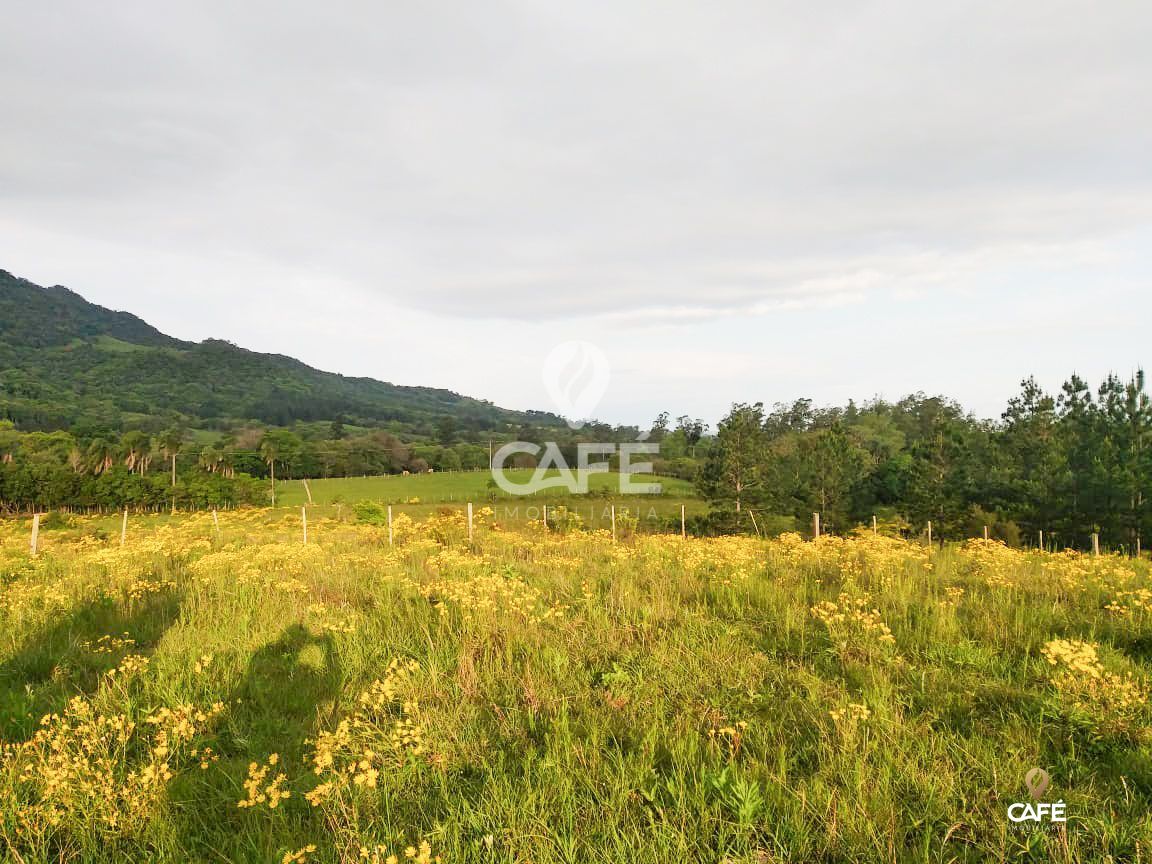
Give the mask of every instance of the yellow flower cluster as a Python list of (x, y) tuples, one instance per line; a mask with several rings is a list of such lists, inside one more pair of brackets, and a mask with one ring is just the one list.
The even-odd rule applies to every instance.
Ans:
[(338, 609), (324, 603), (312, 603), (307, 607), (307, 611), (317, 628), (322, 631), (334, 634), (338, 633), (347, 634), (355, 633), (357, 629), (356, 620), (353, 614), (347, 610)]
[(328, 554), (319, 543), (309, 544), (271, 542), (258, 545), (247, 545), (242, 548), (223, 550), (204, 555), (192, 563), (190, 568), (193, 575), (206, 582), (222, 579), (229, 583), (281, 590), (291, 593), (308, 593), (309, 578), (322, 571)]
[(433, 572), (444, 574), (415, 586), (420, 594), (435, 604), (440, 612), (446, 611), (449, 604), (467, 616), (488, 618), (495, 615), (507, 615), (530, 621), (542, 621), (563, 617), (566, 607), (562, 604), (546, 604), (542, 592), (516, 576), (508, 569), (498, 572), (486, 568), (481, 561), (459, 562), (459, 556), (447, 549), (428, 564)]
[(1077, 715), (1092, 725), (1107, 731), (1146, 737), (1148, 730), (1146, 724), (1142, 722), (1142, 712), (1148, 698), (1147, 689), (1131, 672), (1120, 674), (1107, 671), (1099, 658), (1097, 644), (1074, 640), (1055, 639), (1047, 643), (1041, 651), (1043, 657), (1053, 669), (1052, 682)]
[(1068, 592), (1079, 592), (1092, 589), (1116, 591), (1131, 583), (1138, 573), (1129, 563), (1117, 556), (1096, 556), (1083, 554), (1073, 550), (1049, 553), (1013, 549), (998, 541), (969, 540), (960, 549), (960, 560), (967, 573), (984, 581), (987, 586), (994, 588), (1016, 587), (1023, 588), (1038, 584)]
[(421, 669), (416, 660), (395, 658), (389, 663), (382, 680), (375, 681), (359, 695), (358, 702), (364, 711), (376, 713), (382, 712), (397, 701), (401, 692), (409, 686)]
[(869, 723), (872, 717), (872, 713), (865, 703), (850, 702), (842, 707), (833, 709), (829, 712), (840, 746), (845, 746), (862, 742)]
[(310, 758), (313, 772), (322, 781), (305, 796), (315, 808), (355, 788), (376, 789), (381, 769), (401, 766), (409, 758), (424, 753), (423, 730), (414, 718), (418, 711), (416, 700), (403, 700), (402, 696), (420, 667), (414, 661), (394, 659), (390, 664), (383, 679), (374, 682), (358, 696), (358, 708), (351, 716), (341, 720), (333, 730), (319, 732)]
[(1133, 616), (1152, 611), (1152, 591), (1144, 587), (1132, 590), (1119, 592), (1115, 598), (1105, 606), (1106, 610), (1119, 617)]
[(141, 724), (125, 714), (101, 714), (83, 697), (73, 697), (62, 713), (45, 715), (31, 740), (10, 745), (0, 752), (0, 774), (17, 777), (16, 786), (9, 792), (17, 797), (21, 816), (19, 833), (37, 834), (44, 824), (63, 826), (67, 817), (78, 820), (77, 831), (93, 826), (114, 835), (129, 836), (141, 829), (164, 796), (166, 786), (173, 777), (184, 747), (200, 735), (224, 707), (218, 703), (206, 711), (187, 704), (145, 715)]
[(224, 703), (218, 702), (205, 712), (191, 705), (179, 705), (173, 708), (163, 707), (144, 719), (146, 723), (156, 727), (153, 751), (157, 756), (166, 756), (175, 747), (192, 740), (212, 720), (224, 711)]
[(309, 844), (299, 850), (286, 852), (281, 860), (281, 864), (303, 864), (308, 860), (308, 856), (316, 851), (317, 848), (315, 844)]
[(710, 728), (708, 733), (710, 741), (725, 748), (732, 757), (738, 756), (742, 747), (744, 735), (749, 725), (747, 721), (737, 721), (736, 723), (717, 728), (717, 727)]
[(1006, 587), (1012, 583), (1010, 576), (1028, 564), (1026, 554), (1010, 548), (1001, 542), (992, 540), (973, 539), (968, 541), (962, 546), (960, 555), (962, 564), (967, 573), (982, 580), (989, 587)]
[(869, 720), (871, 716), (871, 712), (864, 703), (849, 703), (846, 707), (838, 709), (834, 709), (829, 712), (831, 718), (838, 724), (854, 725)]
[(945, 598), (940, 601), (942, 607), (954, 608), (959, 606), (966, 593), (964, 587), (954, 586), (949, 586), (945, 588)]
[(1095, 678), (1103, 677), (1104, 670), (1098, 658), (1097, 645), (1083, 641), (1056, 639), (1047, 643), (1040, 653), (1051, 666), (1060, 667), (1064, 672)]
[(271, 809), (276, 809), (282, 801), (291, 797), (291, 792), (285, 788), (288, 779), (284, 773), (277, 773), (269, 783), (268, 776), (279, 763), (279, 755), (274, 753), (269, 756), (266, 764), (251, 763), (248, 768), (248, 777), (242, 784), (248, 796), (243, 800), (239, 801), (237, 806), (242, 809), (256, 807), (264, 803)]
[(219, 761), (219, 755), (214, 752), (211, 747), (205, 747), (201, 749), (194, 749), (189, 752), (191, 756), (199, 760), (199, 766), (201, 770), (207, 770), (211, 764)]
[(1078, 592), (1089, 590), (1100, 590), (1110, 593), (1116, 593), (1133, 581), (1138, 572), (1124, 559), (1115, 555), (1096, 556), (1083, 554), (1073, 550), (1067, 550), (1059, 553), (1038, 555), (1033, 553), (1032, 557), (1038, 561), (1045, 581), (1057, 584), (1065, 591)]
[(145, 670), (150, 662), (148, 658), (141, 655), (127, 655), (121, 661), (117, 667), (111, 670), (106, 673), (109, 679), (119, 679), (122, 681)]
[(402, 861), (409, 861), (415, 864), (433, 864), (433, 862), (441, 862), (441, 856), (432, 856), (431, 845), (426, 841), (421, 840), (417, 847), (409, 846), (403, 850), (402, 855), (389, 852), (387, 847), (379, 844), (369, 847), (361, 845), (359, 849), (359, 860), (365, 864), (398, 864)]
[(871, 606), (872, 601), (867, 595), (853, 597), (846, 593), (840, 593), (837, 602), (823, 601), (811, 607), (811, 614), (827, 626), (834, 638), (868, 637), (883, 645), (893, 645), (896, 641), (888, 625), (884, 622), (878, 609)]
[(794, 570), (811, 575), (832, 574), (846, 582), (869, 579), (878, 587), (887, 587), (901, 574), (912, 568), (933, 569), (928, 548), (882, 535), (868, 532), (851, 537), (823, 535), (815, 542), (806, 541), (798, 534), (785, 534), (768, 544), (769, 555), (778, 570)]
[(126, 632), (120, 636), (104, 635), (93, 641), (86, 641), (81, 644), (85, 651), (95, 654), (114, 654), (135, 646), (135, 640), (131, 639)]

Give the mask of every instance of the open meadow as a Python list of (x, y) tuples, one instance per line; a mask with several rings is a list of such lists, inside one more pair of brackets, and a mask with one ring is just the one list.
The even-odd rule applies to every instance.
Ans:
[[(485, 470), (314, 479), (307, 481), (316, 505), (370, 499), (398, 503), (415, 497), (428, 504), (445, 504), (471, 500), (518, 498), (541, 501), (574, 497), (562, 488), (550, 488), (536, 495), (511, 495), (494, 485), (492, 472)], [(659, 483), (662, 487), (662, 495), (674, 498), (698, 498), (697, 491), (691, 482), (672, 477), (633, 473), (628, 476), (636, 484)], [(573, 476), (586, 482), (591, 495), (610, 498), (619, 488), (622, 475), (618, 472), (582, 472), (572, 469)], [(288, 506), (309, 503), (303, 480), (279, 481), (277, 488), (278, 503)], [(520, 485), (528, 484), (536, 469), (507, 468), (500, 470), (510, 483)], [(555, 470), (546, 470), (541, 473), (548, 479), (557, 478), (561, 475)], [(621, 497), (635, 499), (635, 494)]]
[[(299, 510), (247, 510), (133, 521), (124, 546), (107, 521), (83, 520), (40, 533), (39, 555), (30, 556), (28, 520), (0, 523), (0, 845), (4, 861), (499, 862), (762, 862), (1141, 861), (1152, 852), (1149, 683), (1151, 589), (1147, 564), (1117, 557), (1017, 552), (985, 540), (937, 549), (879, 536), (686, 539), (637, 533), (622, 519), (617, 542), (561, 513), (551, 526), (496, 527), (491, 510), (479, 509), (472, 541), (459, 506), (416, 520), (398, 514), (390, 546), (386, 527), (316, 515), (304, 545)], [(1066, 804), (1067, 823), (1019, 826), (1006, 817), (1009, 803), (1031, 800), (1024, 776), (1036, 766), (1052, 776), (1044, 800)]]
[[(313, 506), (320, 513), (337, 517), (361, 500), (389, 504), (419, 520), (429, 516), (442, 506), (459, 506), (470, 501), (492, 507), (497, 524), (517, 527), (542, 518), (544, 508), (564, 507), (579, 516), (585, 525), (592, 528), (610, 528), (610, 507), (625, 509), (640, 519), (641, 531), (657, 531), (678, 526), (682, 505), (688, 518), (706, 513), (709, 507), (690, 482), (673, 477), (638, 474), (629, 475), (632, 484), (659, 484), (662, 492), (650, 495), (620, 494), (621, 475), (617, 472), (586, 473), (587, 493), (573, 494), (566, 489), (553, 487), (531, 495), (513, 495), (495, 486), (487, 470), (319, 479), (301, 480), (282, 481), (277, 484), (277, 506)], [(503, 469), (504, 476), (513, 484), (526, 485), (533, 476), (533, 469)], [(545, 471), (545, 478), (560, 477), (557, 471)]]

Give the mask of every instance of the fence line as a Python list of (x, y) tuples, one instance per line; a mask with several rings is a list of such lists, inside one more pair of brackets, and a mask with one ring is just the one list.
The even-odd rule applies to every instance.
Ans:
[[(43, 512), (33, 512), (32, 517), (30, 550), (33, 555), (37, 555)], [(606, 512), (614, 542), (619, 537), (616, 508), (614, 501), (603, 510), (599, 521), (603, 522)], [(1137, 537), (1133, 549), (1124, 543), (1112, 550), (1131, 557), (1142, 557), (1142, 549), (1139, 536)], [(812, 539), (816, 540), (828, 533), (819, 512), (813, 512)], [(469, 542), (474, 541), (474, 503), (468, 500), (465, 510)], [(675, 533), (675, 515), (666, 517), (658, 523), (661, 528), (642, 533)], [(211, 512), (216, 536), (220, 537), (220, 527), (217, 508), (195, 509), (181, 512), (190, 513)], [(123, 508), (120, 531), (120, 545), (125, 546), (130, 508)], [(389, 545), (394, 544), (393, 503), (387, 506), (387, 522)], [(308, 544), (308, 506), (301, 506), (301, 520), (303, 543)], [(679, 533), (682, 538), (687, 538), (686, 505), (680, 504)], [(1094, 531), (1091, 536), (1091, 554), (1098, 557), (1101, 553), (1100, 534)], [(1048, 551), (1045, 532), (1039, 530), (1037, 550)], [(926, 539), (929, 546), (933, 546), (933, 527), (930, 519), (926, 524)], [(547, 504), (542, 507), (542, 522), (545, 527), (549, 527)], [(878, 534), (877, 516), (871, 516), (871, 530), (874, 535)], [(155, 515), (165, 512), (164, 508), (156, 507), (142, 510)], [(989, 540), (989, 528), (986, 524), (983, 528), (983, 540)], [(589, 515), (594, 518), (595, 504), (589, 504)], [(99, 515), (104, 515), (104, 508), (90, 508), (98, 511)], [(75, 510), (60, 510), (71, 515), (75, 514)], [(518, 506), (515, 519), (520, 519)], [(753, 511), (749, 508), (748, 512), (754, 520)], [(280, 509), (253, 507), (249, 509)], [(579, 504), (575, 509), (579, 516)], [(942, 546), (945, 541), (940, 538)], [(760, 536), (759, 528), (756, 536)], [(138, 509), (137, 516), (142, 512)], [(415, 504), (407, 506), (422, 506)]]

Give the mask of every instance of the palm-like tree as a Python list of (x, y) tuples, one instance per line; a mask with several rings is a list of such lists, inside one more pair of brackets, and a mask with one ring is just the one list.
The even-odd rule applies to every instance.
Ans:
[(220, 470), (223, 476), (230, 479), (235, 478), (235, 461), (236, 459), (234, 451), (231, 446), (226, 446), (220, 451), (219, 458), (219, 464)]
[(151, 442), (147, 434), (138, 430), (131, 430), (122, 437), (122, 445), (124, 452), (124, 463), (130, 472), (137, 472), (143, 474), (145, 469), (146, 454), (150, 453), (151, 447)]
[(220, 451), (212, 445), (208, 445), (203, 448), (200, 454), (198, 462), (200, 467), (206, 471), (214, 474), (219, 470), (222, 459)]
[(88, 466), (94, 475), (100, 475), (110, 470), (118, 455), (117, 446), (112, 442), (103, 438), (97, 438), (90, 443), (86, 453)]
[(0, 421), (0, 463), (9, 464), (14, 461), (14, 456), (19, 446), (19, 434), (15, 432), (14, 427), (9, 421)]
[(139, 463), (140, 474), (143, 475), (147, 473), (150, 468), (152, 462), (159, 450), (159, 442), (155, 439), (149, 439), (141, 445)]
[(271, 480), (271, 501), (273, 508), (275, 505), (275, 464), (280, 454), (280, 450), (279, 443), (275, 437), (266, 433), (260, 444), (260, 450), (263, 460), (269, 465)]
[(176, 459), (183, 446), (184, 440), (183, 431), (173, 428), (163, 434), (161, 438), (161, 447), (166, 457), (171, 460), (172, 511), (174, 514), (176, 509), (176, 486), (177, 480)]
[(166, 458), (171, 461), (171, 486), (176, 487), (176, 460), (177, 456), (183, 448), (184, 438), (182, 431), (174, 428), (164, 433), (160, 439), (161, 448)]

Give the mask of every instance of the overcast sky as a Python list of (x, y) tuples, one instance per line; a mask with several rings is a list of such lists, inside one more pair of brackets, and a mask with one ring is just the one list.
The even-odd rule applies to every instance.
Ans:
[(993, 416), (1030, 372), (1053, 388), (1073, 370), (1095, 379), (1112, 369), (1126, 375), (1146, 361), (1152, 300), (1152, 8), (1146, 0), (947, 2), (462, 2), (6, 2), (0, 37), (0, 267), (42, 284), (66, 284), (97, 303), (133, 312), (181, 339), (225, 338), (252, 349), (290, 354), (324, 369), (455, 390), (514, 408), (553, 408), (539, 372), (552, 345), (577, 338), (599, 344), (612, 363), (611, 385), (598, 415), (614, 422), (645, 422), (662, 409), (716, 420), (734, 400), (775, 402), (807, 395), (824, 404), (921, 390), (952, 395), (983, 416)]

